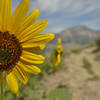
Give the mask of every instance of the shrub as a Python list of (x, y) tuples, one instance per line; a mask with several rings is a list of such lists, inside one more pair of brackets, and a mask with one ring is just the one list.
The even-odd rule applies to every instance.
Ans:
[(57, 88), (53, 90), (49, 93), (50, 100), (69, 100), (69, 97), (67, 91), (63, 88)]
[(88, 59), (84, 57), (83, 60), (83, 66), (89, 73), (93, 74), (92, 68), (92, 64), (88, 61)]
[(96, 38), (95, 42), (97, 46), (97, 47), (100, 51), (100, 35)]

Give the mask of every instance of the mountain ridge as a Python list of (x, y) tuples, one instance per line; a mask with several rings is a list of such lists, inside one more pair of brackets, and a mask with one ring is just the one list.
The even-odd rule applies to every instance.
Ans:
[(79, 44), (84, 45), (96, 39), (97, 35), (100, 34), (100, 31), (97, 31), (89, 28), (83, 25), (79, 25), (74, 27), (66, 29), (65, 29), (62, 31), (55, 34), (55, 39), (51, 42), (55, 44), (57, 40), (57, 38), (60, 38), (58, 37), (62, 38), (62, 43), (65, 44), (72, 44), (70, 43), (75, 44)]

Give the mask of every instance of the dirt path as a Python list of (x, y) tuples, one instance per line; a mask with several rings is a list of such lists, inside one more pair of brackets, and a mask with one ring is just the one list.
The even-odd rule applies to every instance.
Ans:
[(91, 61), (93, 71), (95, 72), (93, 73), (99, 77), (100, 77), (100, 62), (94, 60), (96, 55), (92, 53), (93, 49), (94, 48), (91, 48), (84, 50), (79, 54), (71, 54), (67, 59), (67, 56), (64, 60), (64, 66), (61, 71), (54, 73), (56, 74), (51, 75), (48, 77), (44, 79), (42, 83), (46, 84), (47, 88), (48, 86), (48, 91), (52, 90), (53, 89), (58, 87), (62, 87), (66, 88), (69, 92), (70, 98), (70, 100), (100, 100), (100, 79), (92, 78), (95, 76), (88, 73), (88, 71), (84, 68), (83, 67), (83, 62), (82, 62), (84, 57), (88, 59), (89, 61), (90, 63)]

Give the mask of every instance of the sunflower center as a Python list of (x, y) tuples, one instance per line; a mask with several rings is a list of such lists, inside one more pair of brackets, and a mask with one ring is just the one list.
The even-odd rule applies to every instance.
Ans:
[(14, 35), (10, 35), (9, 32), (3, 32), (5, 33), (0, 32), (0, 70), (4, 71), (5, 69), (5, 71), (13, 68), (19, 60), (22, 52), (22, 48), (19, 41)]
[(13, 51), (8, 48), (6, 48), (0, 47), (0, 64), (4, 64), (6, 62), (7, 63), (10, 59), (12, 55), (13, 52), (11, 52)]

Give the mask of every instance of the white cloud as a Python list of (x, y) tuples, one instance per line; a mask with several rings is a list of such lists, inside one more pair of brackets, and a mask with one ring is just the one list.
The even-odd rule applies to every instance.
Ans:
[(59, 4), (59, 0), (36, 0), (34, 1), (33, 1), (31, 5), (34, 7), (32, 8), (40, 8), (41, 10), (42, 11), (52, 13), (57, 11), (58, 9)]
[(59, 26), (57, 27), (53, 27), (47, 28), (46, 32), (49, 32), (56, 33), (60, 32), (66, 28)]
[(97, 1), (99, 0), (30, 0), (32, 1), (31, 6), (32, 4), (33, 8), (35, 8), (39, 7), (41, 11), (51, 14), (49, 13), (53, 13), (60, 12), (60, 11), (65, 14), (77, 15), (81, 15), (86, 14), (93, 11), (94, 10), (100, 8), (99, 4), (100, 2)]

